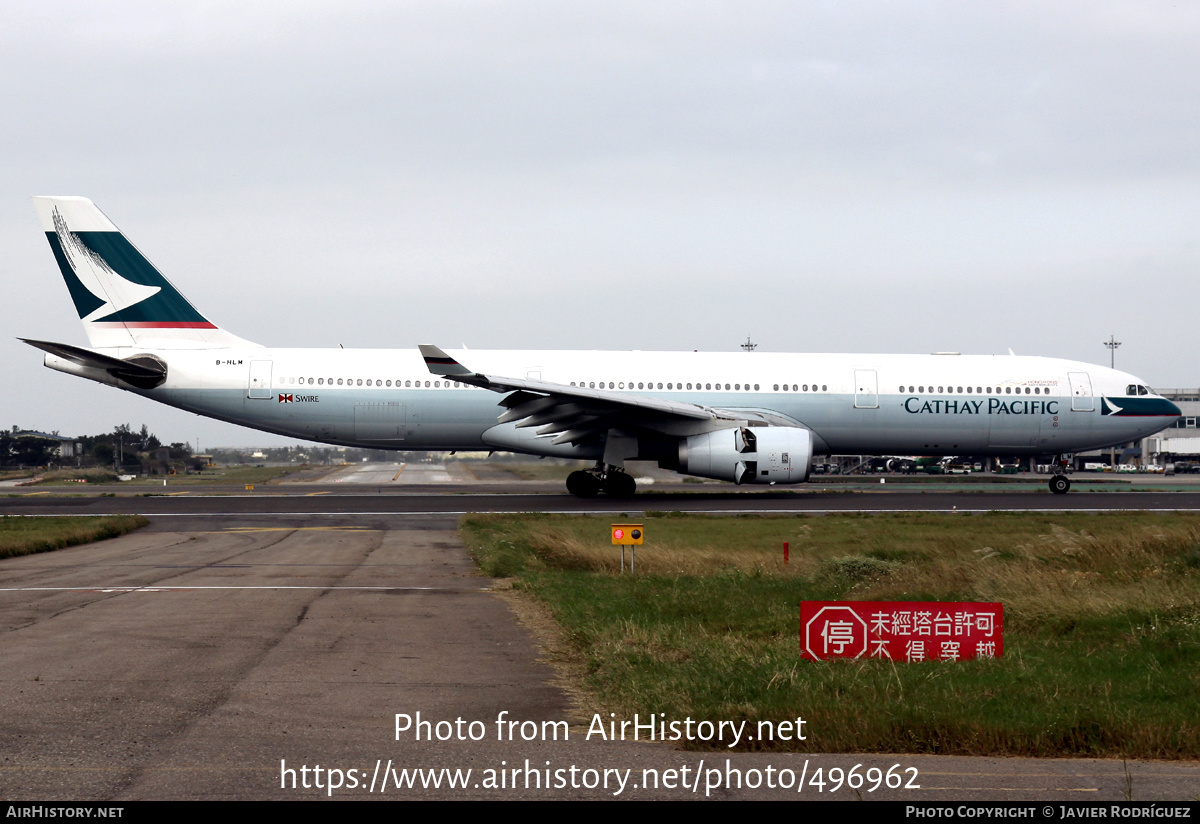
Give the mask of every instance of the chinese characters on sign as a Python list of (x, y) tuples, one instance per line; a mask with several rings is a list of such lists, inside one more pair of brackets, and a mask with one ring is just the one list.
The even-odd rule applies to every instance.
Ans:
[(1000, 657), (1003, 652), (1003, 608), (1001, 603), (949, 602), (842, 602), (802, 601), (800, 613), (800, 641), (802, 657), (812, 660), (835, 658), (877, 658), (895, 661), (950, 661)]

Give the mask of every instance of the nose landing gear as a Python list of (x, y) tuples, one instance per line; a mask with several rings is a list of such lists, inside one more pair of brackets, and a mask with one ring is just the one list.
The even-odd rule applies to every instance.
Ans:
[(1070, 490), (1071, 484), (1069, 479), (1066, 475), (1066, 467), (1070, 459), (1070, 455), (1058, 454), (1055, 459), (1055, 466), (1051, 477), (1048, 483), (1049, 488), (1052, 493), (1058, 495), (1065, 494)]
[(1055, 494), (1064, 494), (1069, 491), (1071, 485), (1069, 479), (1064, 475), (1053, 475), (1049, 481), (1049, 487), (1051, 492)]

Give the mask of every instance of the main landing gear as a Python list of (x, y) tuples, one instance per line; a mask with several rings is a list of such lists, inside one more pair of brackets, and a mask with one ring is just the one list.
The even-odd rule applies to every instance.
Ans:
[(1048, 483), (1049, 488), (1052, 493), (1058, 495), (1065, 494), (1070, 490), (1071, 484), (1069, 478), (1065, 475), (1067, 465), (1069, 461), (1069, 457), (1062, 454), (1057, 454), (1055, 460), (1055, 466), (1051, 477)]
[(614, 498), (632, 498), (636, 492), (636, 482), (632, 477), (619, 468), (598, 463), (596, 467), (590, 470), (573, 471), (568, 477), (566, 483), (568, 492), (580, 498), (594, 498), (602, 491)]

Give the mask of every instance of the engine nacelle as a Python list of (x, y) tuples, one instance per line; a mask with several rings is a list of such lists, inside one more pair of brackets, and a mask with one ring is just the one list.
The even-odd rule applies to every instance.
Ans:
[(730, 481), (739, 484), (799, 483), (808, 479), (814, 447), (811, 432), (804, 429), (785, 427), (740, 427), (692, 436), (679, 442), (679, 470), (685, 474)]

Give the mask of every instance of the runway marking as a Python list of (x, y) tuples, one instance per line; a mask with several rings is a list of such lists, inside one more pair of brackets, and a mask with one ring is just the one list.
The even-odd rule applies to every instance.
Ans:
[(190, 491), (180, 491), (182, 492), (167, 493), (167, 496), (171, 497), (185, 495), (190, 494)]
[[(861, 514), (955, 514), (1020, 513), (1043, 514), (1128, 512), (1163, 513), (1198, 513), (1200, 507), (1143, 507), (1131, 506), (1116, 508), (984, 508), (977, 509), (955, 508), (915, 508), (877, 509), (855, 508), (821, 509), (761, 509), (757, 508), (725, 509), (643, 510), (625, 508), (599, 509), (486, 510), (482, 509), (459, 510), (381, 511), (347, 512), (343, 511), (316, 512), (293, 511), (165, 512), (137, 512), (102, 513), (106, 515), (140, 515), (147, 518), (246, 517), (283, 517), (302, 518), (325, 517), (349, 519), (372, 517), (406, 518), (415, 517), (454, 517), (483, 514), (525, 515), (538, 514), (610, 517), (615, 514), (652, 516), (667, 511), (693, 515), (774, 515), (779, 516)], [(66, 518), (98, 515), (88, 512), (66, 513), (15, 513), (14, 517), (37, 518)], [(279, 530), (324, 529), (370, 529), (363, 526), (273, 528)], [(267, 529), (250, 527), (195, 532), (208, 534), (230, 534), (240, 530)]]
[[(393, 517), (422, 516), (456, 516), (480, 514), (548, 514), (609, 516), (620, 513), (650, 515), (667, 510), (637, 510), (626, 508), (565, 510), (431, 510), (423, 511), (307, 512), (303, 511), (289, 512), (239, 511), (221, 512), (147, 512), (111, 513), (118, 515), (142, 515), (149, 518), (160, 517), (330, 517), (353, 518), (386, 516)], [(970, 509), (919, 508), (873, 509), (852, 508), (836, 509), (703, 509), (669, 510), (686, 514), (738, 515), (743, 514), (768, 515), (801, 515), (934, 513), (954, 514), (1021, 513), (1053, 514), (1060, 513), (1145, 512), (1171, 513), (1178, 512), (1200, 512), (1200, 507), (1126, 507), (1122, 508), (1024, 508), (1002, 509), (992, 508)], [(19, 517), (77, 517), (91, 513), (31, 513)], [(312, 527), (312, 529), (335, 529), (340, 527)]]
[(21, 497), (25, 497), (41, 495), (46, 495), (50, 494), (50, 491), (39, 491), (41, 492), (27, 493), (23, 493)]
[[(985, 792), (989, 791), (1034, 792), (1098, 792), (1099, 788), (1083, 787), (1045, 787), (1041, 788), (1031, 787), (966, 787), (948, 786), (942, 787), (922, 785), (921, 790), (926, 791), (972, 791)], [(1034, 776), (1039, 778), (1044, 776), (1035, 773)]]
[(408, 464), (404, 463), (393, 477), (391, 482), (395, 482), (399, 477), (402, 472), (403, 472), (407, 465)]
[(319, 492), (304, 493), (306, 497), (330, 494), (330, 491), (321, 491)]
[(368, 527), (352, 526), (317, 526), (315, 527), (230, 527), (222, 530), (206, 531), (200, 534), (252, 533), (257, 532), (290, 531), (379, 531)]
[(164, 592), (203, 590), (320, 590), (391, 591), (433, 591), (456, 592), (491, 592), (490, 588), (462, 589), (449, 589), (441, 587), (393, 586), (306, 585), (302, 586), (278, 585), (246, 586), (207, 585), (185, 586), (97, 586), (80, 587), (10, 587), (0, 588), (0, 592), (94, 592), (109, 593)]

